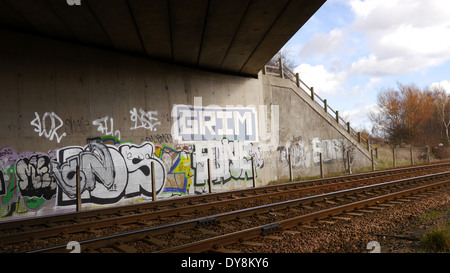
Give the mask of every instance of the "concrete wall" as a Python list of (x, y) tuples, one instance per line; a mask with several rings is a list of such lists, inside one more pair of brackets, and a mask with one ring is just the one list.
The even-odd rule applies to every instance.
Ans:
[[(316, 156), (318, 151), (327, 146), (326, 171), (342, 170), (341, 158), (337, 150), (348, 146), (344, 135), (330, 125), (293, 90), (285, 79), (276, 84), (261, 74), (259, 79), (217, 74), (153, 61), (92, 48), (84, 47), (8, 31), (0, 29), (0, 34), (5, 42), (0, 44), (0, 84), (2, 103), (0, 112), (0, 221), (74, 211), (75, 205), (76, 165), (80, 166), (83, 207), (89, 209), (98, 207), (151, 201), (151, 172), (154, 171), (158, 199), (209, 192), (207, 163), (210, 159), (213, 192), (252, 186), (253, 176), (257, 181), (257, 186), (266, 185), (269, 181), (289, 177), (286, 159), (287, 151), (293, 155), (295, 176), (316, 175), (318, 171)], [(250, 159), (254, 159), (254, 171)]]
[[(308, 94), (296, 86), (289, 80), (267, 76), (262, 77), (264, 89), (264, 104), (279, 105), (279, 114), (280, 118), (278, 146), (275, 153), (271, 152), (272, 160), (269, 161), (277, 171), (277, 179), (285, 179), (290, 177), (289, 170), (289, 154), (291, 158), (292, 171), (294, 179), (298, 177), (307, 177), (320, 175), (320, 152), (322, 156), (324, 173), (344, 173), (348, 171), (347, 150), (350, 154), (350, 166), (353, 171), (371, 165), (369, 152), (354, 139), (347, 132), (317, 104), (313, 102)], [(278, 160), (274, 157), (278, 156)]]

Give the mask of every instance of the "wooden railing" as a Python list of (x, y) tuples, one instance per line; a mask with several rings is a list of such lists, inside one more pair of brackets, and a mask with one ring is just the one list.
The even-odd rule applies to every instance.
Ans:
[(329, 106), (326, 99), (321, 98), (318, 94), (314, 92), (314, 88), (309, 86), (301, 80), (298, 73), (294, 73), (293, 71), (283, 64), (282, 58), (269, 60), (269, 63), (264, 66), (263, 70), (263, 74), (281, 78), (288, 79), (304, 92), (310, 96), (312, 100), (318, 105), (343, 128), (355, 139), (361, 144), (365, 146), (370, 153), (371, 151), (370, 142), (366, 139), (361, 136), (361, 132), (358, 132), (351, 127), (349, 122), (346, 121), (340, 117), (339, 112), (335, 110)]

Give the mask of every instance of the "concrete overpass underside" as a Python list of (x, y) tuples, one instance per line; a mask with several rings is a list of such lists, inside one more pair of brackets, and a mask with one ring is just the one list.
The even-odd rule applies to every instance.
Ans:
[[(325, 174), (357, 170), (370, 165), (370, 154), (300, 87), (289, 80), (265, 75), (261, 71), (264, 65), (325, 1), (296, 0), (185, 0), (181, 1), (119, 0), (81, 0), (81, 6), (68, 6), (65, 0), (0, 0), (0, 98), (3, 103), (0, 108), (0, 222), (64, 213), (74, 211), (76, 202), (75, 188), (80, 185), (83, 210), (153, 201), (153, 190), (159, 199), (246, 188), (264, 186), (273, 181), (318, 176), (322, 160)], [(81, 177), (76, 179), (77, 166)]]
[(64, 0), (0, 0), (0, 27), (32, 33), (39, 35), (71, 42), (145, 56), (151, 58), (220, 72), (255, 76), (268, 61), (306, 22), (323, 4), (325, 0), (310, 1), (306, 0), (189, 0), (80, 0), (81, 5), (70, 5)]

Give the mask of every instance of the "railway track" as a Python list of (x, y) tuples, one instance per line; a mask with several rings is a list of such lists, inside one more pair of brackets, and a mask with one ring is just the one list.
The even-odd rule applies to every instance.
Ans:
[[(139, 225), (131, 230), (110, 235), (80, 241), (82, 252), (185, 252), (226, 251), (225, 246), (237, 242), (246, 242), (249, 238), (266, 235), (274, 231), (288, 228), (293, 225), (332, 217), (347, 218), (353, 215), (359, 215), (365, 211), (394, 205), (399, 202), (404, 202), (413, 195), (425, 191), (448, 186), (450, 179), (450, 172), (446, 171), (428, 175), (423, 175), (424, 169), (418, 168), (408, 176), (417, 176), (421, 172), (419, 177), (398, 178), (398, 172), (395, 176), (397, 180), (391, 181), (386, 173), (379, 172), (377, 183), (353, 188), (318, 194), (316, 191), (326, 189), (327, 185), (316, 185), (303, 188), (299, 188), (300, 183), (293, 183), (298, 185), (282, 191), (277, 187), (268, 187), (277, 191), (251, 196), (236, 197), (234, 192), (234, 198), (217, 201), (212, 203), (194, 204), (187, 206), (125, 216), (128, 222)], [(276, 202), (272, 200), (266, 204), (220, 213), (214, 207), (228, 203), (241, 203), (251, 200), (271, 199), (267, 196), (280, 197), (288, 194), (292, 196), (286, 200)], [(65, 244), (37, 250), (35, 252), (67, 252)], [(333, 189), (351, 185), (350, 181), (357, 181), (351, 179), (347, 181), (331, 183)], [(299, 198), (298, 194), (302, 191), (312, 191), (315, 195)], [(117, 217), (110, 220), (100, 220), (89, 223), (95, 225), (102, 225), (98, 222), (118, 222)], [(199, 218), (197, 212), (204, 210), (210, 211), (214, 212)], [(169, 221), (165, 212), (170, 212), (178, 221)], [(441, 171), (449, 166), (444, 164), (439, 167), (434, 166), (434, 171)], [(196, 212), (188, 218), (182, 217), (190, 212)], [(143, 221), (146, 217), (150, 218), (151, 222)], [(238, 191), (247, 195), (250, 191)], [(316, 179), (315, 184), (324, 182)], [(386, 179), (390, 182), (379, 182)], [(407, 176), (404, 172), (401, 176)]]
[(143, 228), (141, 226), (156, 226), (168, 223), (181, 221), (207, 215), (217, 214), (220, 207), (220, 211), (228, 211), (237, 210), (243, 207), (274, 203), (279, 201), (293, 199), (310, 194), (329, 191), (335, 189), (352, 187), (421, 175), (426, 173), (443, 171), (450, 168), (450, 163), (436, 164), (395, 169), (355, 175), (291, 183), (282, 185), (278, 185), (191, 197), (174, 199), (123, 207), (96, 210), (20, 221), (8, 222), (0, 224), (0, 246), (13, 245), (18, 252), (18, 243), (25, 242), (32, 242), (36, 247), (44, 242), (48, 244), (60, 244), (66, 240), (69, 235), (84, 233), (86, 236), (74, 238), (80, 240), (102, 236), (105, 232), (99, 231), (107, 229), (107, 233), (124, 231), (124, 225), (127, 230)]
[[(213, 214), (217, 212), (217, 208), (230, 211), (240, 208), (251, 202), (265, 203), (269, 204), (277, 201), (297, 198), (301, 195), (340, 188), (351, 187), (357, 185), (361, 185), (386, 181), (420, 175), (427, 172), (420, 169), (414, 172), (379, 175), (374, 178), (349, 179), (341, 182), (308, 181), (293, 187), (271, 187), (258, 194), (252, 191), (250, 196), (248, 190), (235, 194), (230, 195), (226, 193), (216, 194), (216, 198), (208, 201), (202, 199), (200, 203), (196, 203), (192, 201), (187, 201), (188, 205), (184, 206), (175, 205), (169, 203), (169, 207), (164, 209), (160, 206), (155, 206), (151, 209), (147, 207), (147, 212), (142, 208), (135, 209), (135, 205), (131, 207), (135, 210), (128, 210), (125, 212), (115, 209), (111, 210), (109, 217), (98, 217), (97, 212), (93, 215), (89, 212), (80, 214), (85, 217), (81, 218), (79, 213), (33, 220), (26, 222), (28, 224), (24, 230), (25, 223), (21, 222), (16, 222), (12, 225), (4, 226), (17, 231), (0, 236), (0, 242), (3, 244), (11, 244), (29, 240), (35, 238), (46, 238), (63, 234), (67, 234), (81, 232), (87, 232), (95, 234), (95, 230), (103, 228), (112, 228), (116, 227), (118, 223), (123, 224), (136, 224), (137, 226), (148, 225), (158, 225), (164, 222), (174, 222), (198, 216), (202, 212), (205, 214)], [(435, 168), (434, 171), (442, 170), (442, 168)], [(169, 220), (167, 217), (173, 217)], [(321, 183), (321, 185), (315, 185)]]

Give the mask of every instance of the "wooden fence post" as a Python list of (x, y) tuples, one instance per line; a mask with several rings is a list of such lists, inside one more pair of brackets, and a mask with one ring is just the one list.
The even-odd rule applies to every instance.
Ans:
[(253, 188), (257, 187), (256, 186), (256, 175), (254, 163), (254, 158), (252, 155), (251, 159), (252, 175), (253, 179), (252, 177), (253, 183)]
[(371, 156), (372, 166), (372, 171), (375, 171), (374, 154), (374, 150), (372, 148), (371, 152)]
[(350, 153), (348, 149), (347, 152), (347, 156), (348, 170), (349, 174), (352, 174), (352, 172), (350, 164)]
[(77, 212), (81, 211), (82, 204), (81, 195), (81, 189), (80, 172), (80, 167), (78, 164), (76, 167), (76, 199), (77, 197), (76, 210)]
[(393, 167), (396, 167), (396, 162), (395, 151), (395, 147), (391, 150), (393, 150)]
[(208, 167), (207, 165), (208, 177), (208, 179), (209, 193), (212, 193), (212, 182), (211, 171), (210, 160), (208, 157), (207, 162)]
[(280, 76), (282, 78), (284, 78), (283, 71), (283, 64), (282, 59), (280, 56), (279, 61)]
[(322, 153), (319, 153), (320, 161), (320, 174), (321, 178), (324, 178), (323, 165)]
[(288, 155), (289, 163), (289, 170), (290, 180), (292, 183), (293, 179), (293, 172), (292, 168), (291, 155), (289, 150), (289, 157)]
[(156, 201), (157, 197), (156, 196), (156, 187), (155, 183), (156, 179), (155, 174), (154, 162), (151, 162), (151, 171), (152, 187), (152, 201)]

